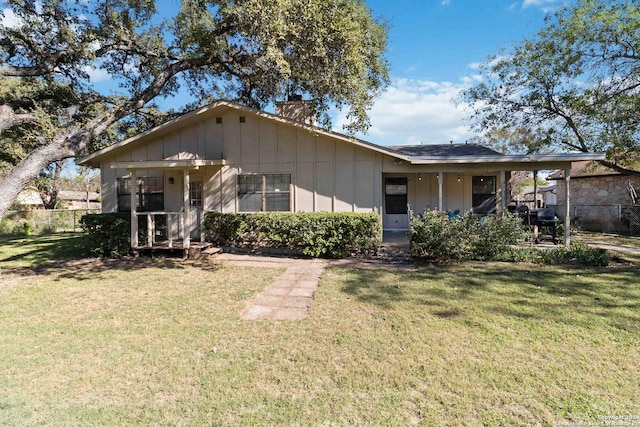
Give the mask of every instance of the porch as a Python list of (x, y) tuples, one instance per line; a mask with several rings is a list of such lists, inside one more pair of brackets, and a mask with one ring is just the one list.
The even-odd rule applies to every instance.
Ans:
[[(134, 246), (132, 238), (132, 248), (135, 255), (142, 253), (182, 253), (183, 258), (197, 258), (201, 252), (211, 247), (211, 244), (204, 241), (204, 235), (200, 231), (202, 227), (202, 216), (198, 215), (198, 222), (195, 234), (193, 227), (189, 233), (185, 227), (184, 215), (179, 212), (156, 211), (154, 212), (135, 212), (136, 222), (135, 220), (137, 240)], [(196, 240), (191, 238), (196, 236)]]

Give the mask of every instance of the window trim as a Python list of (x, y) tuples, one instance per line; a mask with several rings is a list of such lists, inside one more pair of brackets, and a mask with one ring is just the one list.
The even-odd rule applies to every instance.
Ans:
[[(293, 194), (292, 173), (255, 173), (253, 174), (237, 174), (236, 184), (237, 188), (236, 193), (237, 212), (244, 212), (248, 213), (257, 212), (293, 212)], [(284, 193), (288, 194), (289, 205), (287, 210), (267, 210), (268, 197), (269, 195), (278, 194), (284, 194)], [(241, 195), (250, 195), (253, 194), (261, 194), (261, 210), (243, 210), (241, 204)], [(267, 177), (270, 176), (287, 177), (289, 182), (287, 191), (279, 189), (271, 191), (267, 190)], [(261, 184), (261, 190), (259, 191), (245, 192), (241, 193), (241, 184), (240, 182), (243, 177), (253, 177), (251, 178), (260, 177)]]
[[(164, 210), (165, 200), (165, 177), (159, 176), (146, 176), (142, 177), (137, 177), (136, 194), (136, 212), (145, 212), (160, 211)], [(130, 200), (132, 188), (130, 175), (116, 178), (116, 186), (117, 208), (117, 212), (131, 212)], [(161, 191), (140, 191), (144, 188), (150, 185), (144, 181), (150, 179), (157, 180), (157, 182), (161, 182)], [(160, 196), (159, 199), (161, 200), (162, 208), (158, 209), (151, 209), (153, 197), (149, 196)], [(122, 208), (121, 199), (127, 200), (128, 209)], [(124, 188), (128, 187), (129, 192), (120, 192), (123, 185)], [(121, 183), (129, 183), (125, 184), (121, 185)]]
[[(473, 212), (482, 215), (496, 214), (497, 192), (497, 184), (498, 180), (495, 175), (474, 175), (472, 178), (472, 208)], [(479, 179), (482, 183), (483, 179), (490, 179), (493, 183), (493, 188), (491, 192), (487, 193), (476, 193), (475, 191), (476, 185), (475, 181)], [(483, 202), (478, 205), (475, 205), (476, 196), (483, 196)], [(494, 202), (489, 206), (483, 207), (483, 205), (488, 199)], [(477, 209), (481, 207), (483, 208), (479, 211)]]
[[(409, 190), (408, 187), (409, 183), (407, 177), (403, 176), (404, 177), (385, 177), (384, 186), (384, 204), (385, 214), (390, 215), (406, 215), (408, 212), (408, 194)], [(403, 200), (403, 203), (388, 203), (395, 199), (399, 200)], [(389, 209), (390, 205), (392, 209), (390, 213)]]

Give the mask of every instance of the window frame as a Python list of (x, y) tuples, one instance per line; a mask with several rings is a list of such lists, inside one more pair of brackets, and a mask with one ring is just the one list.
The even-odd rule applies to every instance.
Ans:
[(389, 215), (406, 215), (408, 212), (408, 177), (386, 177), (384, 183), (385, 209), (385, 213)]
[[(292, 212), (292, 179), (290, 173), (263, 173), (259, 174), (237, 174), (237, 212)], [(279, 203), (283, 202), (277, 200), (278, 196), (287, 195), (287, 210), (270, 208), (270, 204), (274, 204), (277, 208)], [(251, 202), (250, 198), (255, 198), (259, 195), (259, 203), (255, 201)], [(257, 205), (261, 206), (259, 210), (250, 208)]]
[[(472, 209), (474, 214), (486, 215), (488, 214), (496, 214), (497, 192), (497, 177), (494, 175), (474, 175), (472, 178)], [(488, 187), (484, 180), (493, 184), (487, 192), (476, 192), (477, 187)], [(492, 202), (486, 206), (485, 205), (488, 201)], [(484, 183), (480, 185), (477, 181)]]
[[(151, 176), (137, 177), (136, 194), (136, 212), (142, 212), (163, 211), (165, 202), (164, 197), (164, 187), (165, 189), (164, 177)], [(132, 187), (131, 184), (131, 177), (119, 177), (117, 180), (117, 208), (118, 212), (130, 212), (131, 208), (130, 204)]]

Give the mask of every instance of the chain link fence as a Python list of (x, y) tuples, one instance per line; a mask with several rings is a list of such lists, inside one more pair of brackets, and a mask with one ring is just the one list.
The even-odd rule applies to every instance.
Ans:
[(587, 231), (606, 232), (634, 236), (640, 236), (640, 205), (572, 205), (570, 214), (575, 226)]
[(0, 224), (0, 234), (24, 234), (52, 232), (73, 232), (80, 231), (80, 218), (88, 213), (100, 213), (101, 209), (55, 209), (52, 210), (8, 211), (5, 215)]

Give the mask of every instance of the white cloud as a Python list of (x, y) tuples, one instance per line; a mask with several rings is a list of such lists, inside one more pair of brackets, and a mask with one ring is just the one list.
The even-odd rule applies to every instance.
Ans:
[(89, 75), (89, 78), (92, 83), (103, 82), (109, 80), (111, 77), (107, 72), (99, 68), (92, 66), (87, 65), (83, 67), (83, 71)]
[[(454, 103), (461, 90), (467, 88), (479, 80), (478, 76), (473, 75), (462, 79), (458, 83), (422, 80), (396, 79), (390, 86), (377, 100), (370, 112), (371, 127), (367, 135), (359, 135), (362, 139), (382, 145), (419, 144), (447, 143), (451, 141), (461, 144), (473, 136), (468, 127), (468, 115), (463, 106)], [(339, 113), (335, 121), (336, 128), (339, 132), (346, 121), (345, 113)]]
[(5, 27), (10, 28), (15, 28), (19, 26), (22, 20), (17, 16), (15, 14), (11, 9), (2, 9), (2, 19), (0, 20), (0, 24)]
[(446, 6), (450, 4), (451, 2), (451, 0), (442, 0), (440, 4), (442, 5), (440, 6)]
[(522, 8), (535, 7), (539, 8), (546, 13), (553, 10), (555, 5), (559, 3), (559, 0), (524, 0), (522, 4)]

